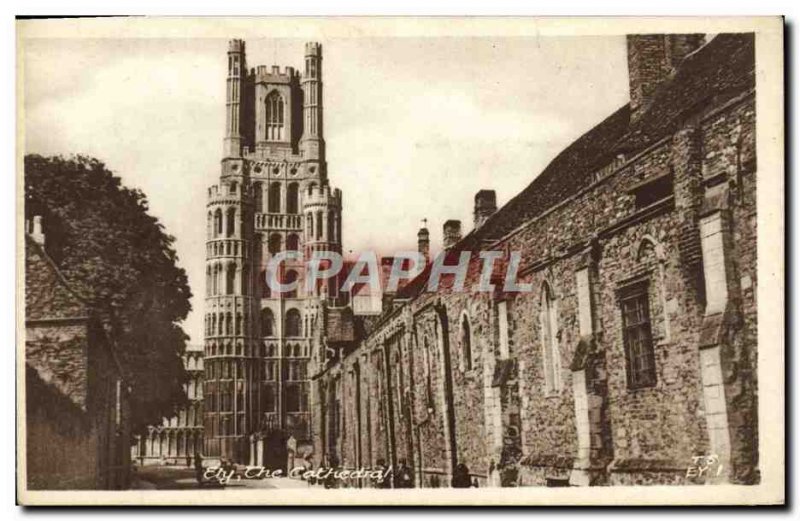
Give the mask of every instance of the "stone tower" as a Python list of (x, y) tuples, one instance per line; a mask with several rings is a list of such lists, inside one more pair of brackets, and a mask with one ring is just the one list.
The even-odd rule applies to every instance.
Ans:
[(290, 291), (280, 292), (266, 284), (266, 265), (273, 256), (286, 250), (301, 252), (302, 257), (284, 262), (277, 276), (285, 284), (304, 281), (305, 261), (317, 250), (341, 252), (341, 192), (328, 184), (323, 131), (322, 76), (322, 45), (307, 42), (303, 74), (290, 67), (260, 66), (246, 70), (245, 42), (233, 39), (228, 46), (226, 129), (219, 182), (208, 189), (206, 310), (205, 456), (279, 468), (286, 464), (286, 440), (293, 436), (299, 453), (311, 442), (308, 369), (313, 339), (320, 337), (317, 330), (322, 307), (338, 302), (338, 285), (322, 282), (307, 292), (304, 283)]

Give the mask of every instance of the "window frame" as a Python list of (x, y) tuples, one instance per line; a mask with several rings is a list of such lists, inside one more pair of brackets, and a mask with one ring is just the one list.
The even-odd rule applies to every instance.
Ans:
[[(653, 334), (650, 294), (650, 282), (645, 278), (628, 283), (618, 291), (618, 299), (623, 348), (623, 353), (625, 358), (626, 378), (627, 389), (634, 390), (655, 387), (658, 382), (655, 353), (655, 344)], [(629, 323), (630, 312), (626, 308), (626, 303), (639, 301), (638, 311), (641, 315), (636, 323)], [(635, 349), (632, 343), (633, 338), (630, 333), (637, 332)], [(644, 365), (640, 364), (640, 360), (644, 360)]]

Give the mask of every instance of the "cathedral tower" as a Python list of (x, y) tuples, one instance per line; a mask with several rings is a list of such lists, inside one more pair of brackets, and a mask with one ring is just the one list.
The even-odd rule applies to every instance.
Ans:
[(247, 70), (244, 41), (229, 41), (226, 106), (226, 131), (219, 183), (209, 188), (208, 213), (206, 313), (205, 456), (277, 468), (285, 463), (285, 440), (293, 436), (300, 451), (311, 442), (308, 368), (313, 340), (317, 337), (321, 308), (338, 300), (338, 285), (322, 282), (308, 292), (302, 284), (290, 291), (278, 292), (266, 283), (266, 266), (273, 256), (285, 250), (300, 251), (303, 258), (284, 262), (278, 275), (283, 283), (304, 280), (305, 261), (316, 251), (327, 250), (341, 253), (341, 192), (328, 184), (322, 124), (322, 46), (316, 42), (305, 44), (305, 67), (302, 76), (293, 67), (261, 66)]

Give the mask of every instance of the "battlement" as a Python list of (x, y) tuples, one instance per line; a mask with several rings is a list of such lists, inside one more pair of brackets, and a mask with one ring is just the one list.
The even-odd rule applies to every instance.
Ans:
[(228, 41), (228, 53), (245, 53), (245, 41), (241, 39), (233, 39)]
[(233, 189), (231, 184), (215, 184), (208, 187), (208, 204), (223, 202), (232, 203), (237, 203), (242, 202), (245, 197), (251, 195), (245, 185), (236, 182), (235, 189)]
[(330, 185), (324, 185), (322, 186), (313, 186), (307, 194), (304, 200), (304, 203), (310, 205), (317, 205), (321, 204), (332, 205), (337, 207), (341, 207), (342, 193), (340, 189), (330, 187)]
[(299, 78), (299, 73), (294, 67), (286, 66), (282, 72), (279, 65), (272, 65), (270, 69), (265, 65), (260, 65), (255, 68), (251, 69), (250, 73), (255, 79), (255, 83), (289, 83), (298, 78)]
[(309, 57), (313, 56), (314, 57), (321, 57), (322, 53), (322, 47), (320, 43), (316, 42), (306, 42), (305, 47), (305, 56)]

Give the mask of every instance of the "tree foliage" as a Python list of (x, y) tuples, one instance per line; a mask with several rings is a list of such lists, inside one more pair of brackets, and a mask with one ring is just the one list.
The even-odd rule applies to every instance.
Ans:
[(130, 381), (134, 430), (140, 431), (148, 424), (158, 424), (187, 402), (183, 386), (187, 377), (181, 360), (188, 338), (180, 324), (190, 310), (190, 291), (185, 271), (179, 267), (173, 237), (167, 234), (157, 219), (149, 214), (146, 196), (140, 190), (127, 188), (98, 159), (82, 156), (68, 158), (27, 155), (25, 159), (25, 216), (42, 215), (47, 251), (69, 281), (106, 325), (107, 333), (116, 346), (126, 375)]

